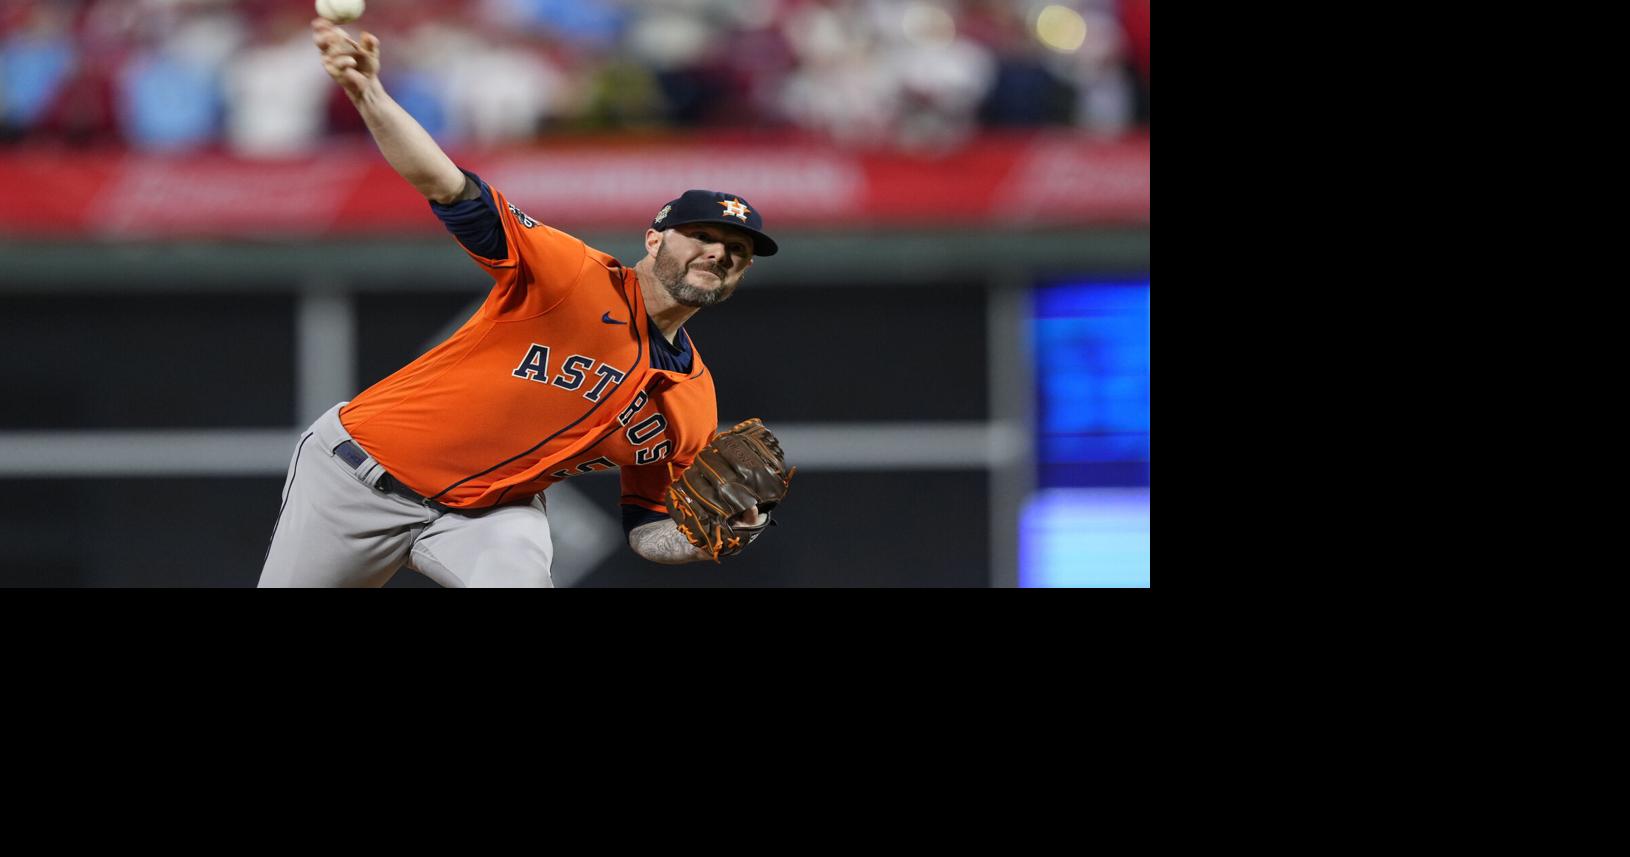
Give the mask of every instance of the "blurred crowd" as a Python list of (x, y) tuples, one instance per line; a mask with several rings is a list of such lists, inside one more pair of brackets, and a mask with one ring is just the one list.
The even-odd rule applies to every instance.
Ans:
[[(1149, 0), (369, 0), (366, 14), (346, 29), (355, 37), (364, 29), (381, 37), (386, 89), (446, 146), (483, 147), (522, 143), (545, 135), (686, 129), (797, 129), (848, 145), (917, 148), (950, 146), (982, 128), (1067, 126), (1113, 135), (1149, 126)], [(313, 0), (0, 0), (0, 144), (119, 146), (154, 152), (223, 151), (256, 158), (306, 153), (331, 138), (366, 133), (348, 102), (322, 70), (308, 32)]]

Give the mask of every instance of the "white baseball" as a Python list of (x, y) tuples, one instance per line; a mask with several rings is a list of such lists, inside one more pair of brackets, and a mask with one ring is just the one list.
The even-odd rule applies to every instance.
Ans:
[(316, 0), (315, 7), (318, 15), (332, 22), (341, 24), (350, 22), (359, 19), (363, 13), (365, 6), (364, 0)]

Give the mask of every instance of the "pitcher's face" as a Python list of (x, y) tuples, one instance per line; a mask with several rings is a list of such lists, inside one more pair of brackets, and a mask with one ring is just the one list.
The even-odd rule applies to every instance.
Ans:
[(656, 253), (654, 272), (659, 282), (679, 304), (694, 307), (712, 306), (727, 300), (737, 287), (753, 261), (751, 236), (728, 226), (708, 223), (684, 224), (664, 232)]

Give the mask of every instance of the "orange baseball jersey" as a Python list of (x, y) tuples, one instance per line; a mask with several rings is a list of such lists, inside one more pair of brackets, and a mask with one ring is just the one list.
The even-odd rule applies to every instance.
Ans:
[(688, 465), (714, 434), (718, 425), (714, 381), (695, 348), (688, 374), (651, 368), (652, 332), (635, 272), (578, 239), (530, 219), (490, 186), (507, 245), (505, 258), (486, 258), (465, 249), (496, 281), (481, 309), (446, 341), (358, 395), (340, 413), (345, 428), (390, 474), (431, 501), (467, 511), (526, 501), (555, 482), (582, 473), (621, 467), (623, 503), (663, 513), (670, 463), (676, 471)]

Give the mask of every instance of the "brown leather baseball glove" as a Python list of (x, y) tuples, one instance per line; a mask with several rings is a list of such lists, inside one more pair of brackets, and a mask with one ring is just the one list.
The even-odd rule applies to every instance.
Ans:
[[(756, 417), (715, 436), (686, 469), (671, 480), (666, 506), (681, 532), (692, 544), (718, 561), (720, 556), (738, 554), (769, 526), (768, 514), (784, 498), (797, 467), (787, 469), (779, 441)], [(757, 526), (749, 527), (731, 521), (755, 506), (767, 518)]]

